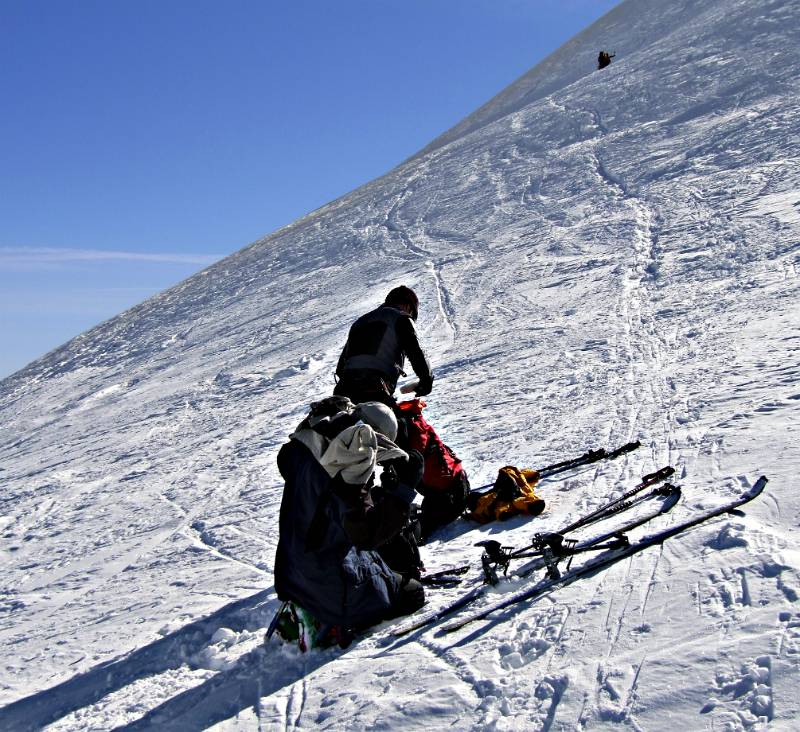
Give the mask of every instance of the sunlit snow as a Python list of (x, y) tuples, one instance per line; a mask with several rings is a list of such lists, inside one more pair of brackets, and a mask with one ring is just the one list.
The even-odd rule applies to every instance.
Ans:
[[(0, 729), (204, 728), (362, 730), (750, 729), (800, 726), (800, 561), (798, 484), (800, 424), (800, 4), (786, 0), (627, 0), (424, 151), (386, 175), (68, 343), (0, 383)], [(664, 526), (737, 495), (763, 473), (771, 479), (764, 496), (739, 515), (715, 520), (532, 603), (441, 637), (434, 628), (394, 640), (386, 623), (348, 648), (300, 654), (296, 647), (261, 641), (277, 603), (271, 573), (282, 484), (275, 465), (276, 452), (313, 400), (331, 392), (336, 360), (351, 321), (404, 282), (421, 297), (420, 333), (438, 375), (426, 416), (463, 459), (474, 484), (486, 483), (505, 463), (533, 467), (639, 438), (641, 450), (540, 486), (549, 508), (543, 516), (480, 527), (459, 520), (422, 550), (429, 571), (477, 559), (476, 541), (491, 537), (507, 545), (526, 545), (535, 531), (560, 527), (665, 464), (675, 465), (684, 499), (653, 526)], [(464, 589), (430, 589), (429, 608), (440, 607)], [(600, 48), (617, 51), (611, 67), (594, 70)]]

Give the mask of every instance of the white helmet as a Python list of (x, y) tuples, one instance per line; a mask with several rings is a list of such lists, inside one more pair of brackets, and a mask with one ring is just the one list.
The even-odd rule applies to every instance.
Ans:
[(392, 410), (386, 405), (380, 402), (373, 401), (358, 404), (355, 409), (354, 416), (365, 423), (369, 425), (376, 431), (392, 441), (396, 439), (398, 429), (398, 425), (396, 417)]

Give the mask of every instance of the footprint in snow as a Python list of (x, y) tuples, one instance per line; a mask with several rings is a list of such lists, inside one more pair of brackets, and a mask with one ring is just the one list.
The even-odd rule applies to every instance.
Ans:
[(774, 708), (772, 684), (772, 658), (766, 655), (758, 657), (754, 661), (743, 664), (737, 669), (730, 665), (718, 669), (713, 685), (713, 692), (704, 706), (700, 709), (700, 714), (712, 714), (714, 726), (734, 730), (762, 729), (774, 716)]

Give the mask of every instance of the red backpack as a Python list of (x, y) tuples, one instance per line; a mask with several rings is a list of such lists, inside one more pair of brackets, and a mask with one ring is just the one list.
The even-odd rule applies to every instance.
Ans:
[(426, 404), (419, 398), (397, 403), (397, 408), (408, 427), (408, 448), (419, 451), (424, 458), (423, 489), (420, 493), (426, 494), (424, 487), (436, 492), (449, 490), (455, 486), (462, 484), (465, 472), (460, 459), (454, 453), (439, 437), (434, 429), (422, 416), (422, 410)]

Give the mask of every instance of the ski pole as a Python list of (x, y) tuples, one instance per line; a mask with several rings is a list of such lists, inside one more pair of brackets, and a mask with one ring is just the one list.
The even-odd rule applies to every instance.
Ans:
[[(557, 535), (563, 535), (611, 515), (616, 512), (629, 499), (646, 488), (656, 484), (671, 476), (676, 470), (670, 466), (666, 466), (652, 473), (643, 476), (640, 483), (621, 496), (607, 503), (569, 525), (552, 534)], [(510, 553), (510, 558), (517, 558), (519, 554), (538, 548), (541, 542), (541, 538), (537, 538), (534, 542)]]
[(265, 642), (269, 640), (274, 633), (276, 629), (281, 615), (288, 604), (288, 601), (283, 601), (278, 609), (271, 622), (268, 628), (265, 638)]
[(565, 528), (558, 533), (568, 533), (596, 520), (598, 520), (604, 515), (613, 513), (616, 506), (627, 500), (644, 489), (648, 487), (664, 480), (674, 474), (675, 470), (672, 466), (665, 466), (653, 473), (643, 476), (641, 482), (633, 488), (618, 498), (611, 501)]
[[(581, 456), (547, 466), (537, 471), (540, 479), (552, 476), (570, 469), (602, 460), (607, 459), (613, 459), (639, 448), (642, 444), (638, 441), (634, 441), (626, 444), (610, 452), (603, 449), (591, 450)], [(477, 487), (472, 491), (477, 492), (493, 486), (494, 482)]]

